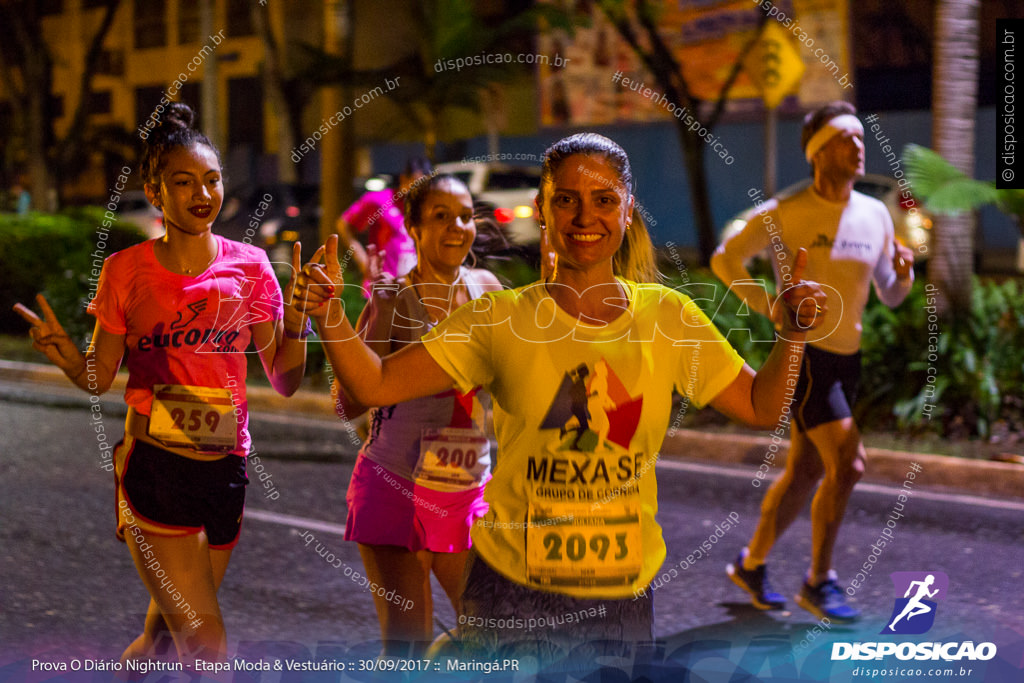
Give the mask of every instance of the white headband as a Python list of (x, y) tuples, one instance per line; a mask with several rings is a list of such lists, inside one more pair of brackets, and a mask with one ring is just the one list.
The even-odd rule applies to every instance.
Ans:
[(817, 151), (836, 135), (840, 133), (848, 132), (864, 137), (864, 128), (859, 119), (854, 114), (842, 114), (831, 119), (810, 138), (805, 149), (805, 158), (810, 163)]

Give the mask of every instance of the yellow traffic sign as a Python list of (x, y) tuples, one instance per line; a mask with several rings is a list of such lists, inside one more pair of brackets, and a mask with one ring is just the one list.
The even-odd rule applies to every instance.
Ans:
[(805, 66), (797, 49), (793, 45), (789, 33), (774, 20), (769, 20), (758, 41), (748, 55), (744, 63), (744, 70), (760, 90), (766, 107), (770, 109), (776, 108), (785, 96), (791, 93), (799, 83), (805, 70)]

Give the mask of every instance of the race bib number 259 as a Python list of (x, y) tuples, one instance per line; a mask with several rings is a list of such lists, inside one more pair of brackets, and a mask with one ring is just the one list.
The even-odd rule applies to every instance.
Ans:
[(237, 422), (235, 418), (231, 392), (227, 389), (178, 385), (155, 385), (153, 389), (154, 395), (149, 424), (149, 435), (167, 445), (218, 450), (230, 450), (236, 448), (237, 432)]

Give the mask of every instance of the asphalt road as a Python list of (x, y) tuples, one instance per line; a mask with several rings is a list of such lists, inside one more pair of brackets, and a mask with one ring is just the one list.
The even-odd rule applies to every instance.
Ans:
[[(900, 571), (944, 572), (950, 585), (928, 635), (903, 637), (908, 640), (993, 642), (999, 649), (995, 660), (966, 663), (972, 673), (930, 680), (1024, 681), (1024, 504), (914, 491), (853, 601), (865, 614), (857, 625), (824, 627), (804, 610), (764, 613), (751, 608), (723, 571), (752, 532), (763, 490), (752, 487), (753, 470), (665, 459), (658, 466), (661, 520), (669, 550), (662, 577), (654, 593), (658, 647), (654, 656), (665, 667), (689, 670), (689, 680), (859, 680), (853, 669), (860, 664), (895, 666), (906, 662), (830, 662), (831, 641), (878, 641), (897, 597), (888, 574)], [(0, 386), (0, 544), (0, 680), (49, 680), (49, 674), (31, 671), (31, 661), (113, 660), (139, 632), (148, 598), (124, 546), (115, 539), (111, 474), (103, 469), (87, 404), (81, 397), (57, 398)], [(328, 656), (354, 661), (377, 655), (379, 632), (370, 594), (305, 543), (312, 536), (349, 568), (363, 569), (355, 545), (342, 540), (346, 489), (356, 449), (338, 423), (291, 415), (254, 415), (251, 426), (266, 488), (250, 466), (250, 488), (243, 534), (220, 592), (231, 651), (243, 658), (277, 657), (299, 661)], [(836, 565), (846, 582), (869, 558), (897, 502), (897, 488), (861, 485), (853, 497), (837, 550)], [(809, 557), (810, 527), (805, 514), (781, 541), (769, 562), (777, 590), (794, 595)], [(111, 439), (119, 438), (122, 418), (115, 402), (103, 401), (103, 425)], [(437, 620), (449, 628), (455, 624), (455, 616), (435, 582)], [(234, 673), (234, 680), (298, 680), (286, 673)], [(606, 672), (617, 669), (622, 675), (607, 680), (629, 680), (637, 672), (621, 662), (605, 662)], [(785, 662), (779, 653), (794, 653), (796, 661)], [(109, 680), (106, 672), (82, 680)], [(735, 523), (727, 532), (720, 529), (730, 517)], [(878, 680), (916, 680), (916, 676), (887, 678)]]

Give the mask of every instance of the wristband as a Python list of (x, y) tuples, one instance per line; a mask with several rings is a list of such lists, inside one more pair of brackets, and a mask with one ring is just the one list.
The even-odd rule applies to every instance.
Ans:
[(313, 326), (310, 317), (305, 317), (305, 326), (299, 333), (292, 333), (288, 328), (286, 324), (284, 327), (284, 332), (286, 337), (290, 339), (303, 340), (313, 333)]

